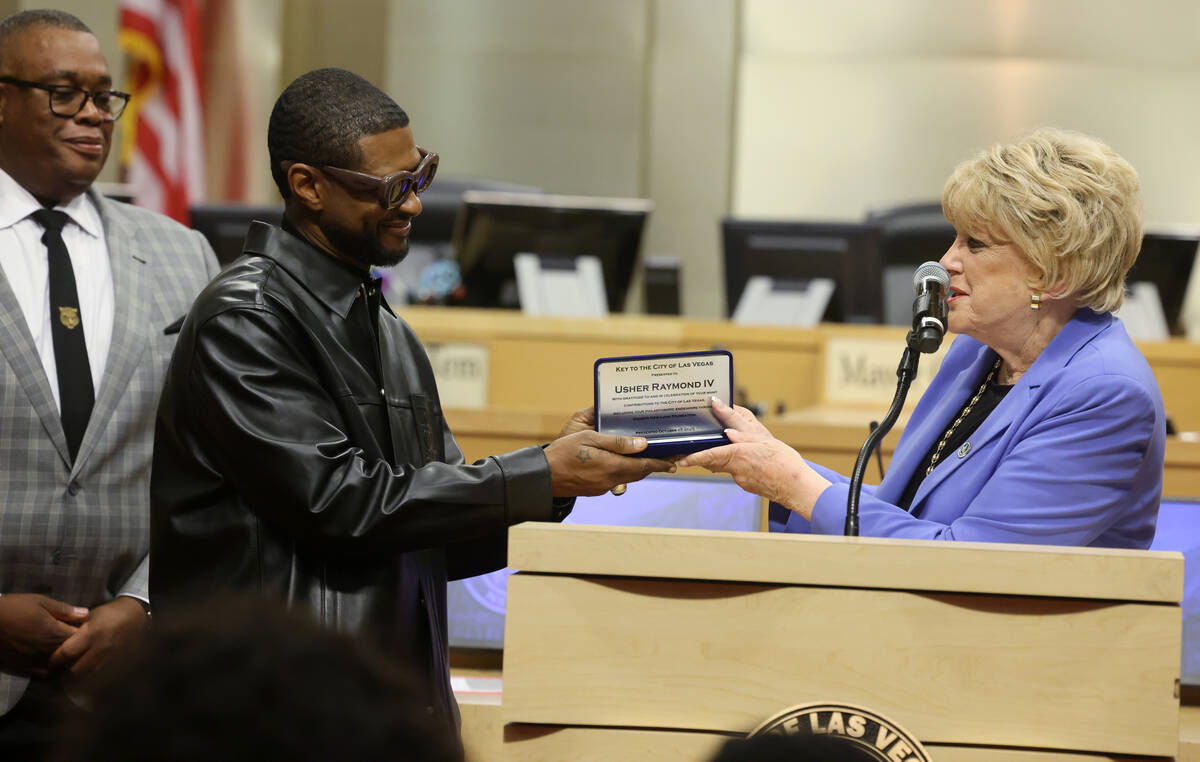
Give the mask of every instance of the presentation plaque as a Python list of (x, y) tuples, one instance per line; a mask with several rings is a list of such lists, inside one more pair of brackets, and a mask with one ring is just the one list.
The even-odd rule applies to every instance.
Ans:
[(714, 396), (732, 405), (733, 375), (731, 353), (723, 350), (710, 351), (598, 359), (595, 364), (595, 406), (596, 430), (600, 432), (645, 437), (649, 445), (640, 455), (656, 457), (690, 453), (728, 443), (721, 424), (711, 410), (710, 399)]

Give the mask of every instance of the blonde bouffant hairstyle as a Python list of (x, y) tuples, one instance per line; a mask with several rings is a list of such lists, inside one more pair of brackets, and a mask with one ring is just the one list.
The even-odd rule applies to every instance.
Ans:
[(1011, 144), (992, 146), (958, 166), (945, 185), (942, 202), (945, 216), (961, 234), (984, 235), (997, 244), (1013, 244), (1026, 255), (1040, 274), (1040, 280), (1029, 284), (1031, 291), (1068, 299), (1101, 313), (1115, 311), (1123, 302), (1125, 277), (1140, 251), (1143, 227), (1139, 177), (1132, 166), (1103, 142), (1082, 134), (1054, 128), (1042, 128)]

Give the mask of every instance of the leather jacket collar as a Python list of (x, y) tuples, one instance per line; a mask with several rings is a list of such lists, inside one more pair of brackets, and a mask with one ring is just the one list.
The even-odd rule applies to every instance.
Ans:
[(257, 255), (269, 258), (290, 274), (311, 295), (342, 318), (346, 318), (358, 293), (363, 286), (380, 286), (379, 280), (342, 262), (308, 242), (285, 217), (281, 229), (260, 221), (253, 221), (248, 231), (242, 253)]

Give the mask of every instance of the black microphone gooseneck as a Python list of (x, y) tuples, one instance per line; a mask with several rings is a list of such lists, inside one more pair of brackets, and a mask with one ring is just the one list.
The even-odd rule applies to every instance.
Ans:
[(871, 431), (859, 452), (850, 480), (844, 536), (859, 536), (859, 500), (866, 467), (872, 453), (890, 430), (898, 418), (912, 382), (916, 375), (920, 353), (934, 353), (940, 345), (946, 329), (947, 297), (950, 276), (941, 265), (935, 262), (926, 262), (918, 268), (914, 277), (914, 287), (916, 294), (913, 305), (913, 325), (906, 338), (906, 347), (897, 369), (898, 383), (892, 403), (882, 422)]

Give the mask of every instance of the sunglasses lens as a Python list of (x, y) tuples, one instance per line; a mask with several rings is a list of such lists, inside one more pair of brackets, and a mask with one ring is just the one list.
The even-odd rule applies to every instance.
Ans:
[(403, 201), (411, 185), (410, 179), (405, 179), (394, 183), (391, 188), (388, 199), (390, 207), (399, 206)]

